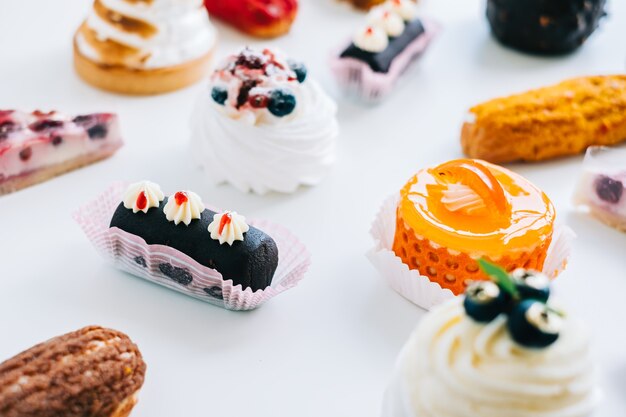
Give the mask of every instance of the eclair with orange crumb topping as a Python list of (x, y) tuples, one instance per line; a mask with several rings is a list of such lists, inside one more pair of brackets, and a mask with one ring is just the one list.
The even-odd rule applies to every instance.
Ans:
[(472, 121), (464, 123), (461, 134), (461, 143), (465, 154), (472, 158), (478, 158), (498, 163), (520, 160), (527, 161), (537, 161), (584, 152), (587, 147), (594, 145), (612, 145), (626, 140), (626, 75), (610, 75), (574, 78), (555, 85), (485, 102), (470, 109)]

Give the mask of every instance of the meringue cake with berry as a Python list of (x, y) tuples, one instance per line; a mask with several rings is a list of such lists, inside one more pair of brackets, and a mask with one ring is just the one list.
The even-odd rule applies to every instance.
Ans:
[(157, 94), (182, 88), (197, 81), (206, 75), (217, 36), (201, 0), (173, 1), (169, 0), (127, 1), (95, 0), (87, 18), (74, 35), (74, 65), (77, 72), (85, 81), (99, 88), (124, 94)]
[(10, 193), (111, 156), (123, 144), (117, 115), (108, 113), (89, 114), (70, 117), (54, 111), (48, 112), (35, 111), (30, 113), (14, 110), (0, 110), (0, 195)]
[(346, 92), (354, 94), (367, 101), (377, 101), (390, 92), (400, 76), (428, 47), (434, 35), (435, 28), (433, 24), (418, 18), (416, 4), (410, 0), (390, 0), (370, 10), (365, 24), (357, 30), (349, 45), (331, 59), (331, 68), (338, 83)]
[(245, 48), (239, 52), (228, 56), (211, 76), (209, 88), (201, 94), (192, 117), (192, 145), (194, 154), (213, 183), (228, 182), (244, 192), (251, 191), (262, 194), (272, 190), (287, 193), (295, 191), (299, 185), (313, 185), (319, 182), (334, 162), (338, 125), (336, 117), (336, 104), (308, 74), (306, 66), (300, 62), (289, 59), (280, 52), (268, 49), (256, 50)]
[(496, 265), (481, 260), (481, 270), (491, 278), (485, 281), (475, 281), (467, 288), (463, 297), (454, 298), (433, 310), (422, 319), (399, 355), (391, 382), (385, 394), (382, 417), (501, 417), (505, 416), (526, 417), (548, 416), (559, 417), (588, 417), (592, 415), (601, 397), (596, 381), (588, 327), (555, 306), (546, 275), (530, 270), (519, 269), (510, 274)]

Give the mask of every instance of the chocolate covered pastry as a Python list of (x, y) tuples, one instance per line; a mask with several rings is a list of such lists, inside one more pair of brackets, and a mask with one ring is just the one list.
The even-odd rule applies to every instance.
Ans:
[(498, 40), (507, 46), (527, 52), (543, 54), (559, 54), (571, 52), (581, 46), (599, 25), (599, 21), (605, 14), (605, 8), (606, 0), (488, 0), (487, 9), (487, 15), (493, 33)]

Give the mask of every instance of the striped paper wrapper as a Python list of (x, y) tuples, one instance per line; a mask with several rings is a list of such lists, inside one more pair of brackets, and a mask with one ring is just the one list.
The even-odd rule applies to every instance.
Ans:
[[(79, 208), (74, 214), (74, 218), (98, 252), (118, 268), (131, 274), (209, 303), (232, 310), (253, 310), (269, 299), (295, 286), (304, 276), (310, 265), (310, 255), (304, 245), (290, 232), (285, 227), (261, 220), (249, 220), (249, 224), (263, 231), (273, 238), (277, 245), (279, 253), (279, 262), (270, 286), (261, 290), (243, 289), (241, 285), (233, 285), (233, 280), (224, 280), (219, 272), (200, 264), (180, 251), (164, 245), (148, 245), (142, 238), (115, 227), (108, 227), (112, 217), (128, 184), (116, 183), (92, 201)], [(214, 212), (220, 210), (210, 207)]]
[[(420, 274), (418, 270), (410, 269), (392, 249), (396, 226), (396, 212), (400, 194), (394, 194), (383, 203), (370, 229), (370, 233), (374, 240), (375, 245), (367, 254), (368, 259), (388, 282), (393, 289), (408, 300), (427, 310), (455, 296), (450, 290), (442, 288), (438, 283), (432, 281), (426, 276)], [(544, 264), (543, 272), (550, 277), (554, 278), (565, 269), (571, 250), (571, 243), (575, 236), (574, 232), (567, 226), (557, 224), (554, 229), (553, 236)]]

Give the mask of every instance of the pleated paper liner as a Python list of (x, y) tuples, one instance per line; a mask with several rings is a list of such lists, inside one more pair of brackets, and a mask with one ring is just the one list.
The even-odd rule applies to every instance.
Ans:
[(275, 240), (279, 253), (279, 261), (271, 285), (264, 289), (255, 291), (250, 288), (243, 289), (241, 285), (233, 285), (233, 280), (224, 280), (219, 272), (200, 264), (180, 251), (164, 245), (149, 245), (140, 237), (126, 232), (116, 227), (110, 229), (109, 224), (128, 184), (118, 183), (113, 185), (92, 201), (79, 208), (74, 214), (75, 219), (98, 252), (120, 269), (139, 277), (209, 303), (231, 310), (253, 310), (271, 298), (295, 286), (304, 276), (310, 265), (310, 255), (304, 245), (289, 231), (285, 228), (267, 221), (257, 220), (249, 220), (250, 225), (262, 230)]
[[(433, 307), (455, 296), (450, 290), (442, 288), (437, 282), (433, 282), (426, 276), (420, 274), (418, 270), (410, 269), (395, 253), (392, 249), (396, 226), (396, 212), (400, 194), (394, 194), (384, 201), (370, 229), (370, 233), (374, 240), (375, 245), (367, 254), (368, 259), (387, 281), (392, 288), (401, 295), (420, 307), (429, 310)], [(566, 266), (571, 250), (571, 243), (575, 235), (569, 227), (557, 224), (554, 230), (553, 237), (544, 263), (543, 272), (551, 278), (556, 277)]]

